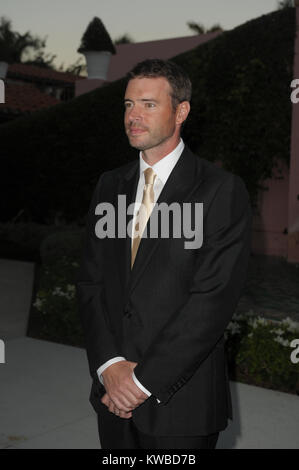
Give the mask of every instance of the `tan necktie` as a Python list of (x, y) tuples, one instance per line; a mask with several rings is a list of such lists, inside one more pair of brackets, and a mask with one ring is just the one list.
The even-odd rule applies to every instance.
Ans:
[(131, 263), (131, 269), (134, 263), (140, 242), (144, 229), (152, 211), (154, 202), (154, 192), (153, 187), (156, 176), (152, 168), (147, 168), (144, 172), (145, 180), (145, 184), (143, 194), (142, 205), (140, 209), (137, 213), (136, 221), (135, 225), (134, 234), (138, 231), (138, 235), (134, 238), (132, 242)]

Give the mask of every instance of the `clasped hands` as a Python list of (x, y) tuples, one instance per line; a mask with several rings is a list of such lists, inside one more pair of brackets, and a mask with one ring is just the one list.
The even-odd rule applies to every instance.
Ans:
[(135, 383), (132, 378), (132, 373), (137, 364), (137, 363), (129, 361), (120, 361), (106, 368), (102, 374), (102, 375), (106, 392), (101, 399), (101, 402), (108, 407), (109, 411), (122, 418), (128, 419), (132, 417), (132, 411), (145, 401), (148, 397)]

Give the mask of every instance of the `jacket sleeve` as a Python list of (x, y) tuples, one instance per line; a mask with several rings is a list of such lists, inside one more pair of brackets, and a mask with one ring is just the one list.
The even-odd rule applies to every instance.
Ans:
[(83, 327), (90, 373), (93, 379), (98, 380), (97, 371), (100, 366), (112, 358), (123, 355), (118, 349), (109, 325), (108, 315), (105, 303), (103, 258), (103, 239), (99, 239), (95, 233), (96, 218), (95, 213), (96, 206), (101, 200), (101, 191), (103, 182), (104, 174), (102, 174), (93, 195), (87, 217), (86, 227), (83, 242), (83, 247), (80, 266), (78, 272), (76, 285), (79, 313)]
[(248, 193), (242, 180), (237, 176), (229, 174), (218, 189), (204, 219), (203, 236), (203, 243), (197, 254), (193, 280), (189, 290), (189, 297), (186, 303), (169, 320), (149, 347), (141, 361), (134, 370), (137, 379), (160, 400), (162, 404), (168, 401), (175, 392), (189, 380), (222, 337), (236, 307), (246, 280), (251, 238), (251, 210)]

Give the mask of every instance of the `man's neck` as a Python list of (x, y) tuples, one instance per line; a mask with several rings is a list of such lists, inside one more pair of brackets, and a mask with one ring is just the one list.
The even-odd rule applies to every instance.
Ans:
[(142, 157), (147, 164), (151, 166), (152, 166), (170, 153), (177, 147), (180, 141), (180, 136), (174, 140), (168, 141), (170, 140), (168, 140), (156, 147), (142, 151)]

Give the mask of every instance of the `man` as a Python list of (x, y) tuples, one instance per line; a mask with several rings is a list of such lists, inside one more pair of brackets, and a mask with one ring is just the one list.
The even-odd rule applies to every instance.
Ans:
[[(140, 151), (138, 160), (101, 175), (93, 196), (87, 220), (85, 247), (77, 286), (82, 321), (86, 336), (86, 345), (90, 371), (93, 381), (90, 400), (98, 416), (99, 433), (102, 448), (153, 448), (194, 449), (215, 448), (219, 432), (226, 428), (228, 418), (232, 418), (231, 400), (224, 349), (224, 332), (233, 314), (245, 281), (250, 248), (251, 212), (248, 194), (240, 178), (193, 154), (180, 138), (180, 130), (190, 111), (191, 83), (185, 72), (174, 63), (155, 59), (142, 62), (130, 72), (124, 99), (125, 107), (124, 125), (130, 144)], [(203, 203), (203, 225), (195, 227), (195, 235), (204, 230), (201, 246), (186, 248), (187, 237), (184, 231), (179, 238), (173, 234), (179, 228), (174, 224), (169, 237), (161, 236), (161, 226), (166, 221), (159, 221), (159, 237), (151, 237), (148, 229), (152, 224), (156, 206), (162, 202), (169, 207), (175, 202), (181, 210), (187, 202), (199, 210), (198, 203)], [(119, 194), (126, 198), (126, 208), (134, 203), (134, 212), (118, 215), (115, 237), (103, 237), (99, 232), (100, 204), (104, 202), (117, 207)], [(124, 235), (118, 236), (123, 216), (128, 228)], [(193, 210), (192, 223), (199, 220)]]

